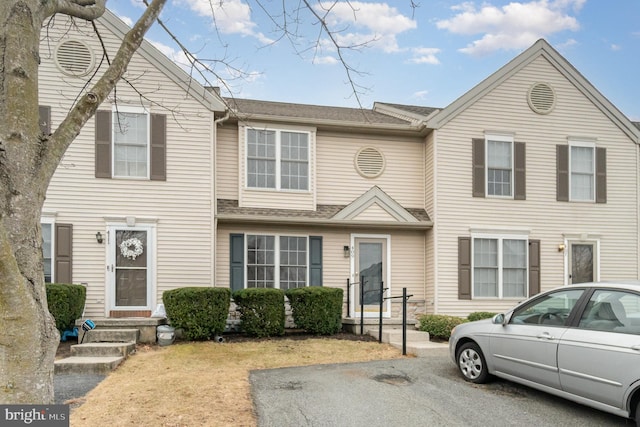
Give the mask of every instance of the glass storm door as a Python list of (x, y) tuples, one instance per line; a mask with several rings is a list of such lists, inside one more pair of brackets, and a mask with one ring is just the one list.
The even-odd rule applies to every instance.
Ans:
[[(388, 287), (385, 281), (387, 268), (386, 263), (386, 247), (387, 243), (386, 239), (368, 238), (355, 238), (355, 280), (358, 285), (354, 287), (355, 295), (354, 301), (355, 303), (355, 312), (359, 317), (361, 310), (361, 300), (363, 304), (365, 318), (366, 316), (378, 316), (380, 309), (380, 292), (381, 286)], [(388, 305), (383, 303), (383, 315), (386, 306)], [(384, 295), (389, 295), (386, 291)]]
[(595, 280), (594, 270), (595, 262), (595, 244), (591, 243), (570, 243), (569, 261), (571, 270), (569, 278), (569, 283), (572, 284), (591, 282)]
[(149, 245), (149, 234), (148, 230), (138, 228), (134, 229), (128, 228), (124, 229), (113, 228), (110, 233), (110, 249), (112, 262), (109, 267), (112, 287), (112, 306), (116, 309), (148, 309), (150, 305), (149, 267), (151, 260)]

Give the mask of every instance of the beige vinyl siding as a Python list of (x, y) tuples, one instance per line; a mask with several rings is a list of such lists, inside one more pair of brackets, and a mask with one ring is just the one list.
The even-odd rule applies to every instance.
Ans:
[(398, 220), (396, 218), (389, 214), (390, 213), (375, 203), (358, 215), (353, 219), (357, 221), (392, 221), (396, 222)]
[(239, 194), (239, 148), (238, 131), (236, 123), (223, 123), (217, 130), (216, 152), (217, 162), (215, 169), (217, 198), (222, 199), (238, 200)]
[[(94, 118), (89, 121), (67, 151), (50, 184), (43, 212), (56, 214), (56, 222), (73, 224), (73, 283), (87, 282), (88, 287), (86, 316), (104, 316), (105, 290), (107, 286), (106, 263), (106, 242), (101, 245), (95, 241), (95, 232), (100, 231), (105, 235), (107, 218), (137, 217), (139, 223), (142, 218), (155, 220), (157, 237), (155, 281), (156, 292), (151, 301), (152, 308), (161, 301), (163, 291), (183, 286), (210, 286), (213, 278), (212, 251), (212, 210), (213, 178), (212, 173), (213, 115), (201, 104), (186, 96), (179, 87), (139, 56), (135, 55), (128, 68), (127, 77), (135, 89), (125, 82), (119, 83), (117, 89), (99, 109), (111, 110), (114, 93), (117, 93), (119, 105), (139, 106), (141, 102), (153, 113), (165, 114), (167, 118), (167, 181), (157, 181), (126, 179), (95, 179), (94, 174)], [(42, 64), (40, 68), (40, 104), (52, 106), (52, 130), (56, 129), (84, 84), (84, 79), (62, 76), (53, 61), (52, 54), (64, 25), (61, 18), (55, 21), (62, 25), (47, 29), (52, 39), (41, 48)], [(107, 30), (102, 29), (101, 34), (112, 58), (119, 43)], [(91, 44), (98, 62), (101, 50), (97, 38), (84, 37), (84, 41)], [(82, 31), (92, 31), (87, 25)]]
[[(387, 137), (370, 135), (354, 135), (318, 132), (317, 141), (317, 204), (340, 204), (347, 205), (372, 187), (377, 186), (404, 207), (424, 207), (424, 143), (422, 139), (416, 138)], [(366, 178), (359, 174), (355, 166), (355, 157), (359, 150), (365, 147), (374, 147), (381, 152), (385, 160), (385, 171), (377, 178)]]
[[(344, 289), (346, 303), (346, 286), (347, 280), (350, 276), (350, 259), (344, 257), (343, 247), (351, 243), (351, 230), (333, 229), (308, 229), (297, 227), (276, 227), (234, 226), (225, 224), (218, 227), (218, 234), (216, 280), (216, 287), (229, 287), (229, 250), (229, 236), (236, 233), (247, 234), (267, 234), (280, 235), (323, 236), (323, 286), (340, 288)], [(424, 301), (424, 232), (416, 231), (386, 233), (382, 231), (369, 234), (374, 235), (391, 235), (391, 282), (392, 295), (402, 295), (402, 287), (407, 287), (408, 294), (414, 294), (410, 301)], [(356, 234), (362, 234), (362, 230), (357, 230)], [(402, 301), (393, 301), (394, 305)]]
[[(437, 133), (437, 210), (437, 261), (438, 313), (465, 315), (473, 311), (500, 311), (512, 306), (517, 300), (481, 300), (461, 301), (457, 299), (457, 236), (469, 236), (471, 228), (497, 230), (506, 229), (523, 231), (532, 239), (541, 239), (541, 290), (565, 284), (565, 260), (568, 252), (559, 252), (558, 248), (567, 233), (600, 236), (600, 279), (607, 280), (637, 277), (637, 205), (636, 146), (586, 98), (543, 58), (538, 58), (455, 118)], [(513, 132), (515, 141), (526, 142), (526, 200), (509, 200), (472, 197), (471, 178), (471, 139), (481, 137), (489, 131)], [(555, 145), (567, 143), (569, 137), (597, 138), (596, 146), (607, 148), (607, 204), (556, 202), (556, 168)], [(557, 99), (555, 110), (547, 115), (538, 115), (530, 110), (526, 100), (528, 87), (539, 81), (550, 83), (556, 91)]]

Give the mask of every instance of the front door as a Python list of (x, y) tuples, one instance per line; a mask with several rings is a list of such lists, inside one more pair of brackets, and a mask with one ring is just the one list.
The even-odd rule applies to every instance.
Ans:
[[(380, 302), (381, 288), (389, 288), (389, 282), (387, 279), (388, 264), (387, 247), (387, 239), (374, 237), (354, 237), (354, 244), (355, 249), (354, 256), (354, 281), (357, 285), (353, 287), (354, 295), (354, 311), (358, 317), (363, 309), (365, 317), (375, 317), (379, 316), (380, 310)], [(388, 301), (383, 304), (383, 315), (388, 315)], [(385, 290), (383, 296), (389, 296), (389, 290)]]
[(569, 283), (573, 284), (591, 282), (597, 280), (595, 276), (596, 256), (596, 245), (592, 242), (569, 242), (569, 264), (570, 268)]
[(113, 310), (149, 310), (151, 306), (151, 281), (152, 249), (151, 240), (152, 234), (150, 229), (143, 227), (111, 227), (109, 231), (109, 254), (110, 262), (107, 268), (109, 276), (111, 306)]

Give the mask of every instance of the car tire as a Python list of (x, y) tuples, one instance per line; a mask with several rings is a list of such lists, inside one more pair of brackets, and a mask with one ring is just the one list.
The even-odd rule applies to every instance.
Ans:
[(640, 427), (640, 399), (636, 404), (635, 412), (634, 416), (635, 422), (637, 427)]
[(457, 353), (457, 365), (465, 380), (477, 384), (485, 383), (489, 379), (489, 374), (484, 356), (479, 346), (474, 342), (467, 342), (460, 347)]

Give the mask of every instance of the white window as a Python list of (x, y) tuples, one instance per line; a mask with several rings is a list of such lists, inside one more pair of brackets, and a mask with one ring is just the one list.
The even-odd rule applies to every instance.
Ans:
[(43, 253), (43, 263), (45, 283), (52, 283), (53, 277), (53, 252), (54, 230), (53, 223), (41, 223), (43, 243), (42, 249)]
[(575, 142), (571, 142), (569, 155), (570, 185), (570, 200), (575, 201), (595, 201), (595, 148), (594, 144)]
[(309, 190), (309, 133), (279, 130), (259, 129), (247, 128), (247, 187), (254, 188), (263, 188), (289, 190)]
[(255, 235), (247, 235), (247, 287), (279, 288), (285, 290), (306, 286), (308, 281), (308, 249), (307, 237), (289, 236)]
[(113, 177), (130, 177), (149, 178), (149, 157), (150, 153), (149, 146), (149, 115), (147, 111), (141, 108), (117, 106), (113, 110), (112, 132), (113, 138)]
[(473, 240), (473, 297), (478, 298), (519, 298), (527, 296), (528, 280), (528, 241), (526, 237), (516, 236), (475, 236)]
[(487, 169), (486, 167), (487, 193), (488, 196), (506, 197), (512, 197), (513, 179), (513, 140), (511, 137), (499, 136), (486, 136), (486, 159)]

